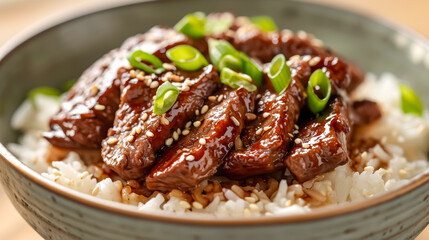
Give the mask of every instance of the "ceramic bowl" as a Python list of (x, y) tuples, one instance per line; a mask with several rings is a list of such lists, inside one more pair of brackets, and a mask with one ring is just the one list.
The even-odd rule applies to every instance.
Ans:
[[(314, 34), (342, 55), (354, 61), (366, 71), (377, 73), (389, 71), (402, 78), (410, 80), (409, 84), (422, 96), (425, 103), (429, 107), (429, 84), (427, 80), (429, 63), (429, 45), (427, 40), (416, 34), (404, 29), (373, 18), (334, 8), (303, 2), (267, 0), (262, 1), (242, 0), (233, 1), (225, 0), (210, 1), (180, 0), (172, 1), (138, 2), (82, 14), (47, 27), (30, 31), (11, 41), (0, 50), (0, 142), (5, 143), (16, 141), (17, 133), (10, 129), (11, 114), (24, 99), (28, 90), (41, 85), (60, 87), (66, 80), (77, 78), (83, 70), (104, 53), (117, 46), (129, 36), (145, 31), (155, 24), (172, 25), (185, 14), (199, 10), (207, 12), (220, 11), (231, 11), (239, 15), (271, 15), (281, 28), (306, 31)], [(337, 239), (413, 239), (429, 223), (429, 174), (423, 175), (404, 187), (368, 200), (344, 206), (326, 207), (304, 215), (277, 217), (268, 217), (261, 219), (200, 219), (154, 213), (136, 212), (129, 206), (97, 199), (63, 187), (44, 178), (23, 164), (0, 144), (0, 180), (15, 207), (27, 222), (46, 239), (229, 239)]]

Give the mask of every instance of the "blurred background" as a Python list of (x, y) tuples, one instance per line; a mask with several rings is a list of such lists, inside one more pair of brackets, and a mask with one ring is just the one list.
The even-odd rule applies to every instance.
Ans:
[[(105, 5), (119, 4), (122, 0), (0, 0), (0, 46), (24, 29), (35, 24), (44, 24), (54, 20), (62, 18), (65, 16), (71, 16), (75, 13), (85, 11)], [(340, 7), (390, 20), (413, 29), (423, 35), (429, 38), (429, 28), (427, 12), (429, 8), (429, 0), (338, 0), (305, 0), (307, 1)], [(0, 186), (0, 240), (37, 240), (42, 239), (19, 215), (11, 204)], [(417, 240), (425, 240), (429, 239), (429, 227), (417, 238)]]

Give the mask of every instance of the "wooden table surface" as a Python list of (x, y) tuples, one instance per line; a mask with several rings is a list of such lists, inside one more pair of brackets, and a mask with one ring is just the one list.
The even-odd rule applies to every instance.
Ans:
[[(12, 0), (0, 0), (0, 45), (25, 28), (36, 22), (44, 21), (77, 11), (109, 2), (113, 2), (115, 0)], [(310, 0), (312, 1), (364, 12), (392, 20), (414, 29), (429, 38), (429, 28), (427, 12), (429, 8), (429, 0), (361, 0), (357, 1), (353, 0)], [(37, 240), (42, 239), (20, 216), (13, 207), (0, 187), (0, 240)], [(416, 239), (419, 240), (425, 240), (429, 239), (429, 227)]]

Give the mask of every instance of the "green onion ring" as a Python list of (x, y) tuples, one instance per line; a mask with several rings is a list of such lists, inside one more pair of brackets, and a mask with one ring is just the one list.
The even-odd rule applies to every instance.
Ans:
[(205, 29), (206, 17), (204, 13), (200, 12), (196, 12), (194, 13), (188, 14), (183, 17), (174, 27), (175, 30), (184, 34), (192, 38), (201, 38), (205, 36)]
[(423, 114), (423, 105), (420, 99), (416, 93), (409, 87), (403, 84), (400, 84), (401, 100), (401, 105), (403, 113), (408, 114), (414, 114), (418, 116), (422, 116)]
[(226, 67), (222, 69), (220, 77), (222, 83), (227, 85), (233, 88), (240, 88), (240, 87), (244, 88), (248, 91), (251, 92), (257, 90), (257, 87), (252, 83), (252, 79), (248, 75), (240, 73), (238, 73), (229, 68)]
[(203, 67), (208, 65), (208, 63), (206, 59), (202, 54), (202, 53), (195, 48), (191, 46), (187, 45), (179, 45), (167, 50), (166, 55), (177, 67), (183, 70), (190, 71), (195, 71)]
[(229, 54), (227, 54), (223, 56), (219, 62), (219, 70), (221, 70), (226, 67), (231, 69), (235, 71), (241, 71), (243, 68), (243, 63), (241, 59)]
[(240, 55), (243, 61), (243, 67), (242, 72), (250, 76), (255, 83), (259, 86), (261, 86), (262, 85), (263, 73), (262, 69), (259, 64), (242, 52), (239, 52)]
[(251, 23), (255, 25), (262, 30), (268, 32), (277, 30), (277, 27), (274, 21), (271, 17), (267, 16), (255, 16), (248, 19), (252, 22)]
[(233, 57), (240, 58), (238, 55), (238, 51), (228, 42), (224, 40), (218, 40), (209, 38), (208, 42), (209, 50), (209, 54), (211, 62), (213, 63), (218, 70), (222, 70), (219, 67), (219, 63), (222, 57), (226, 55), (232, 55)]
[(286, 62), (285, 56), (282, 54), (277, 54), (272, 60), (269, 67), (268, 76), (269, 77), (274, 88), (277, 93), (280, 93), (286, 89), (290, 83), (291, 79), (291, 72)]
[(208, 17), (206, 22), (205, 25), (205, 33), (208, 34), (219, 34), (229, 29), (232, 24), (234, 20), (234, 17), (229, 14), (225, 14), (227, 15), (223, 15), (219, 18), (220, 17)]
[[(319, 70), (314, 71), (310, 77), (307, 88), (308, 99), (307, 102), (308, 106), (313, 113), (317, 113), (323, 110), (327, 104), (331, 95), (331, 84), (328, 77), (326, 75), (322, 70), (318, 69)], [(317, 85), (320, 89), (320, 90), (324, 97), (321, 100), (318, 96), (314, 91), (314, 89)]]
[(177, 99), (180, 92), (176, 86), (175, 86), (171, 83), (167, 81), (161, 85), (157, 90), (154, 104), (153, 111), (155, 114), (160, 115), (166, 112), (173, 106)]
[[(129, 56), (127, 58), (131, 65), (136, 68), (140, 69), (146, 72), (147, 73), (154, 73), (159, 74), (163, 72), (164, 70), (162, 67), (162, 61), (158, 58), (152, 54), (139, 50), (135, 51)], [(155, 68), (155, 69), (142, 62), (140, 61), (145, 61), (151, 63)]]

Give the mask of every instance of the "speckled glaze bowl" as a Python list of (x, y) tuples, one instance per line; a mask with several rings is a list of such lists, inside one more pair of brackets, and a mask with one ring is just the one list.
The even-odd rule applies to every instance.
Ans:
[[(77, 78), (83, 70), (104, 53), (117, 46), (129, 36), (145, 31), (154, 24), (172, 25), (186, 13), (201, 10), (206, 12), (221, 11), (231, 11), (239, 15), (271, 15), (281, 28), (307, 31), (314, 34), (345, 57), (354, 61), (366, 71), (377, 73), (389, 71), (402, 78), (411, 79), (409, 83), (422, 96), (425, 103), (429, 107), (429, 82), (427, 78), (429, 71), (429, 44), (427, 40), (409, 31), (375, 19), (346, 11), (310, 3), (269, 0), (240, 0), (236, 1), (224, 0), (211, 1), (181, 0), (132, 3), (83, 14), (65, 21), (26, 32), (5, 45), (0, 51), (0, 142), (5, 143), (15, 141), (18, 134), (9, 128), (11, 115), (25, 97), (28, 90), (41, 85), (61, 86), (66, 80)], [(27, 222), (46, 239), (247, 239), (319, 239), (412, 239), (429, 223), (429, 174), (423, 175), (404, 187), (369, 200), (344, 206), (326, 207), (305, 215), (263, 218), (259, 219), (203, 219), (154, 213), (137, 212), (129, 206), (97, 199), (66, 188), (44, 178), (24, 165), (0, 143), (0, 180), (14, 205)]]

